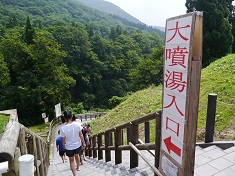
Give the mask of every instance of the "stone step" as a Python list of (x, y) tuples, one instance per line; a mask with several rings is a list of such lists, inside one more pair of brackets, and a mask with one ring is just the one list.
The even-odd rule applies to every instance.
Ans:
[[(216, 146), (212, 146), (204, 148), (196, 146), (195, 157), (195, 172), (194, 176), (235, 176), (235, 164), (234, 160), (235, 156), (235, 146), (229, 148), (224, 150)], [(83, 161), (83, 165), (81, 165), (81, 170), (77, 171), (77, 175), (102, 176), (148, 176), (154, 176), (154, 172), (152, 170), (140, 156), (139, 159), (139, 164), (137, 168), (130, 169), (130, 151), (122, 151), (122, 163), (115, 166), (115, 156), (114, 151), (111, 151), (111, 161), (106, 163), (104, 159), (98, 161), (98, 158), (87, 158), (87, 161)], [(55, 145), (53, 145), (53, 150), (49, 170), (47, 176), (67, 176), (72, 174), (68, 160), (66, 163), (62, 163), (61, 159), (56, 149)], [(154, 166), (154, 158), (149, 152), (145, 151), (140, 151), (148, 160)], [(105, 158), (105, 155), (103, 151), (103, 158)], [(57, 133), (55, 133), (55, 138), (57, 137)]]
[(196, 148), (195, 167), (195, 176), (234, 176), (235, 174), (235, 164), (234, 160), (235, 156), (235, 147), (232, 147), (228, 149), (224, 150), (214, 145), (213, 146), (207, 147), (203, 149), (204, 148), (198, 147)]
[(81, 169), (80, 173), (83, 174), (93, 175), (95, 176), (102, 175), (102, 176), (106, 175), (111, 176), (111, 175), (122, 176), (130, 176), (128, 175), (142, 176), (147, 175), (145, 176), (152, 175), (153, 175), (153, 171), (148, 167), (145, 166), (141, 167), (141, 166), (136, 168), (130, 169), (129, 166), (127, 166), (122, 163), (123, 164), (114, 165), (114, 163), (112, 161), (107, 163), (103, 160), (98, 160), (94, 158), (88, 158), (87, 162), (85, 163), (84, 168), (81, 165)]

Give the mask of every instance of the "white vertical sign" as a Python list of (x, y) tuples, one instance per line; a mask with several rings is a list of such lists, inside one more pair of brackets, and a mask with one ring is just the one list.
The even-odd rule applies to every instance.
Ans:
[(192, 16), (183, 16), (180, 18), (176, 18), (166, 21), (166, 31), (164, 61), (164, 78), (163, 93), (162, 128), (162, 139), (161, 146), (164, 151), (168, 154), (178, 163), (182, 165), (183, 152), (184, 142), (184, 134), (186, 106), (188, 76), (190, 45), (191, 41)]
[(46, 113), (42, 113), (42, 118), (46, 118)]
[(61, 112), (61, 106), (59, 102), (56, 106), (55, 104), (55, 107), (56, 117), (58, 117), (62, 115)]

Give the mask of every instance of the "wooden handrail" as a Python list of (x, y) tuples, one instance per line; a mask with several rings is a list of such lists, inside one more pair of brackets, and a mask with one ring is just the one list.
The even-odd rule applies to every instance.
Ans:
[[(152, 150), (156, 150), (154, 155), (155, 159), (155, 168), (159, 168), (159, 161), (160, 157), (159, 153), (160, 147), (161, 125), (161, 111), (157, 111), (146, 115), (128, 122), (122, 124), (110, 129), (108, 129), (97, 134), (90, 136), (91, 143), (88, 147), (88, 154), (90, 157), (97, 158), (97, 150), (98, 152), (98, 160), (103, 158), (103, 154), (102, 151), (105, 150), (105, 161), (107, 162), (111, 161), (111, 150), (115, 150), (115, 165), (122, 162), (122, 150), (129, 150), (131, 155), (130, 162), (130, 168), (138, 167), (138, 155), (134, 149), (129, 145), (125, 145), (124, 142), (123, 131), (126, 130), (127, 140), (128, 144), (130, 142), (136, 149), (141, 150), (145, 150), (149, 151)], [(156, 129), (155, 136), (155, 143), (150, 143), (149, 139), (150, 130), (149, 129), (149, 120), (155, 120)], [(144, 144), (139, 138), (139, 125), (145, 123), (146, 130), (144, 132), (149, 134), (145, 134), (145, 138), (149, 138), (145, 142)]]
[(46, 142), (42, 140), (39, 136), (31, 131), (23, 125), (18, 122), (18, 117), (17, 112), (14, 108), (13, 110), (0, 111), (1, 114), (10, 114), (10, 119), (5, 129), (3, 134), (0, 138), (0, 162), (7, 161), (9, 161), (10, 175), (14, 176), (18, 175), (18, 170), (13, 168), (19, 168), (19, 164), (18, 159), (21, 156), (26, 154), (30, 154), (34, 155), (34, 164), (36, 168), (36, 170), (34, 174), (36, 176), (46, 176), (47, 174), (49, 163), (49, 148)]
[[(153, 156), (155, 156), (155, 154), (150, 150), (154, 150), (152, 149), (147, 149), (149, 153)], [(140, 144), (144, 144), (144, 142), (139, 139), (138, 142), (139, 140)], [(138, 145), (138, 144), (137, 143), (137, 145)], [(138, 147), (137, 146), (137, 148), (138, 148)], [(155, 147), (154, 148), (155, 150)]]
[(97, 134), (107, 133), (114, 132), (116, 128), (117, 129), (122, 129), (127, 128), (131, 126), (131, 124), (135, 124), (137, 125), (147, 121), (152, 120), (155, 118), (156, 114), (159, 115), (161, 114), (161, 111), (156, 111), (158, 112), (151, 113), (136, 119), (129, 122), (127, 122), (125, 123), (110, 129), (108, 129), (103, 132), (96, 134), (99, 135)]
[(52, 131), (54, 124), (58, 121), (60, 117), (55, 117), (50, 123), (50, 125), (47, 137), (47, 142), (49, 146), (51, 138), (52, 134)]
[(156, 167), (155, 167), (151, 164), (150, 164), (148, 160), (135, 146), (130, 142), (129, 143), (130, 147), (145, 161), (151, 168), (154, 172), (156, 174), (159, 176), (163, 176)]
[(19, 122), (11, 120), (10, 120), (6, 127), (2, 136), (0, 140), (0, 162), (1, 162), (9, 161), (11, 163), (14, 158), (15, 150), (17, 145), (18, 135), (19, 137), (20, 126)]

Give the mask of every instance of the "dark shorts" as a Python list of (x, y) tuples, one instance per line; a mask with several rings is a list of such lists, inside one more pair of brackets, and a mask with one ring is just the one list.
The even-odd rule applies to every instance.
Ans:
[(62, 157), (65, 153), (67, 151), (59, 151), (59, 155)]
[(66, 154), (68, 157), (72, 157), (76, 154), (79, 154), (81, 151), (81, 145), (79, 148), (72, 150), (66, 150)]

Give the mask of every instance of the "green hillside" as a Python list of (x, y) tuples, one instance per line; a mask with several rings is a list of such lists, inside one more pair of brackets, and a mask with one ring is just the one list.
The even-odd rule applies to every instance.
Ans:
[(135, 29), (145, 30), (151, 32), (157, 32), (163, 38), (164, 33), (157, 29), (148, 26), (144, 24), (139, 24), (129, 21), (121, 16), (116, 15), (112, 15), (90, 7), (82, 3), (77, 0), (49, 0), (51, 1), (44, 0), (36, 1), (20, 0), (22, 1), (14, 0), (0, 0), (0, 24), (4, 26), (10, 26), (12, 19), (17, 21), (18, 25), (25, 25), (25, 19), (29, 16), (32, 21), (34, 26), (44, 27), (60, 25), (70, 25), (74, 23), (79, 23), (86, 26), (88, 25), (92, 25), (102, 33), (106, 33), (113, 27), (120, 25), (123, 29), (128, 30), (137, 30)]
[[(87, 6), (76, 0), (42, 0), (36, 1), (20, 0), (0, 0), (0, 66), (1, 70), (0, 89), (0, 109), (9, 109), (13, 108), (18, 110), (19, 121), (26, 126), (39, 124), (44, 122), (40, 115), (44, 112), (52, 119), (55, 115), (54, 106), (60, 102), (62, 109), (69, 108), (73, 109), (78, 113), (90, 111), (99, 111), (112, 108), (117, 104), (110, 104), (109, 100), (113, 98), (126, 96), (130, 92), (134, 92), (139, 88), (135, 85), (140, 75), (140, 71), (144, 70), (154, 70), (154, 72), (148, 72), (150, 76), (155, 75), (161, 72), (162, 62), (156, 65), (156, 60), (161, 61), (162, 53), (158, 56), (158, 49), (161, 49), (163, 44), (163, 32), (143, 24), (137, 24), (129, 21), (118, 16), (105, 13)], [(147, 87), (153, 83), (159, 83), (150, 79), (145, 82), (141, 82), (138, 86)], [(158, 80), (162, 77), (152, 76)]]
[[(218, 60), (206, 68), (202, 70), (201, 82), (200, 99), (199, 109), (198, 128), (198, 141), (204, 141), (205, 124), (206, 120), (207, 108), (207, 99), (209, 93), (214, 93), (218, 95), (217, 102), (216, 124), (215, 128), (216, 140), (230, 140), (234, 139), (235, 135), (235, 124), (234, 126), (235, 118), (235, 54), (229, 55)], [(93, 134), (108, 129), (146, 114), (161, 109), (161, 92), (162, 86), (152, 86), (147, 89), (142, 90), (134, 93), (128, 97), (126, 101), (125, 101), (102, 117), (96, 120), (91, 124), (93, 128)]]
[(0, 114), (0, 134), (2, 134), (4, 130), (4, 129), (9, 121), (10, 117), (9, 115), (4, 115)]

